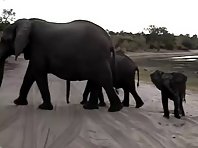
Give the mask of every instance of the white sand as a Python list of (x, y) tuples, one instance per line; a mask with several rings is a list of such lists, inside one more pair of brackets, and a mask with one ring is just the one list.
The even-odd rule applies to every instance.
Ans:
[[(19, 59), (17, 67), (13, 70), (6, 71), (3, 84), (0, 90), (0, 147), (5, 148), (97, 148), (95, 147), (102, 148), (198, 148), (198, 95), (189, 91), (188, 90), (186, 99), (187, 103), (183, 105), (187, 116), (180, 119), (175, 119), (172, 113), (169, 120), (162, 117), (163, 113), (161, 102), (160, 93), (153, 85), (141, 82), (138, 91), (145, 103), (143, 107), (139, 109), (134, 108), (134, 101), (131, 95), (131, 106), (128, 108), (123, 108), (120, 112), (110, 113), (107, 111), (107, 107), (92, 111), (84, 110), (79, 103), (82, 98), (82, 93), (86, 82), (72, 82), (71, 89), (71, 103), (67, 106), (65, 99), (65, 81), (61, 80), (54, 76), (50, 75), (49, 78), (49, 83), (51, 96), (54, 107), (54, 111), (48, 111), (38, 110), (37, 108), (41, 101), (41, 95), (35, 83), (33, 86), (28, 95), (29, 106), (15, 106), (12, 102), (18, 95), (25, 71), (26, 63), (20, 63), (24, 60)], [(169, 107), (172, 112), (173, 109), (173, 102), (169, 101)], [(123, 98), (123, 94), (120, 90), (120, 98)]]

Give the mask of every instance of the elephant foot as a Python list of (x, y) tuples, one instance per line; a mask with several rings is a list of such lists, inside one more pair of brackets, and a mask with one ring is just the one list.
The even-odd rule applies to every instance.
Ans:
[(83, 106), (84, 109), (92, 110), (93, 109), (99, 109), (98, 105), (94, 105), (87, 102), (87, 104), (86, 102)]
[(139, 108), (143, 106), (145, 104), (142, 102), (138, 103), (137, 103), (135, 108)]
[(79, 103), (83, 105), (87, 103), (87, 101), (83, 100)]
[(44, 110), (53, 110), (53, 105), (50, 103), (42, 103), (41, 106), (40, 104), (38, 108)]
[(169, 111), (164, 111), (164, 113), (163, 117), (167, 118), (168, 120), (169, 118), (169, 113), (170, 115)]
[(182, 110), (180, 114), (183, 116), (185, 116), (185, 112), (183, 111)]
[(174, 112), (174, 114), (175, 118), (180, 119), (181, 118), (179, 114), (179, 111), (175, 109)]
[(123, 100), (122, 105), (125, 107), (129, 107), (129, 102), (124, 102)]
[(26, 99), (22, 99), (18, 98), (19, 99), (14, 100), (14, 104), (19, 105), (27, 105), (28, 103)]
[(165, 115), (164, 113), (163, 117), (169, 119), (169, 115)]
[(100, 102), (98, 105), (101, 107), (105, 107), (106, 105), (106, 103), (104, 102)]
[(110, 112), (115, 112), (120, 111), (123, 107), (122, 103), (117, 103), (119, 104), (110, 105), (110, 106), (108, 110)]
[(177, 115), (173, 115), (176, 117), (174, 118), (180, 119), (181, 118), (179, 114)]

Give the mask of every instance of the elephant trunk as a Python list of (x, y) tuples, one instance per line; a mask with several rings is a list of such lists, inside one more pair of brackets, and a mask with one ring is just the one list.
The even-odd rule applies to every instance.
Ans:
[(4, 69), (5, 61), (5, 60), (1, 60), (3, 61), (0, 61), (0, 88), (3, 80)]

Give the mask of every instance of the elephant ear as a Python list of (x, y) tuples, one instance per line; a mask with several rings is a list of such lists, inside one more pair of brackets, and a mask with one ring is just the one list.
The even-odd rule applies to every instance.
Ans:
[(14, 43), (15, 53), (15, 60), (17, 60), (17, 58), (23, 51), (27, 45), (29, 41), (29, 36), (31, 29), (31, 21), (26, 19), (22, 19), (24, 20), (19, 20), (15, 23), (17, 24), (16, 31), (16, 35)]
[(157, 70), (150, 75), (151, 79), (151, 80), (154, 84), (159, 90), (162, 90), (162, 86), (163, 82), (162, 78), (163, 72), (158, 70)]

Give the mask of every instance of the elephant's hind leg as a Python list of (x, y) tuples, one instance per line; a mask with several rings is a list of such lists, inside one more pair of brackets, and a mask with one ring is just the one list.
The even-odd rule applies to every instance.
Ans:
[(129, 90), (125, 88), (123, 89), (124, 91), (124, 100), (122, 102), (123, 106), (128, 107), (129, 107)]
[(143, 106), (144, 104), (144, 103), (138, 94), (135, 88), (135, 82), (134, 82), (130, 84), (134, 84), (129, 86), (129, 90), (133, 96), (135, 100), (136, 104), (136, 108), (139, 108)]
[(88, 98), (89, 94), (91, 91), (91, 83), (92, 82), (88, 81), (87, 82), (85, 89), (83, 93), (83, 98), (81, 102), (79, 103), (83, 105), (87, 103)]
[(29, 91), (31, 87), (35, 80), (31, 71), (31, 67), (29, 63), (27, 70), (26, 69), (26, 73), (24, 77), (22, 85), (20, 89), (19, 97), (15, 100), (14, 101), (15, 104), (18, 105), (26, 105), (28, 104), (27, 97)]
[(99, 99), (99, 104), (97, 104), (101, 107), (107, 106), (106, 105), (106, 104), (104, 100), (103, 92), (102, 91), (102, 87), (100, 87), (99, 90), (98, 94), (99, 93), (98, 95)]
[(182, 103), (184, 102), (180, 101), (180, 107), (181, 115), (184, 116), (185, 116), (185, 113), (183, 108), (183, 104)]
[(83, 107), (86, 109), (98, 109), (98, 99), (99, 85), (98, 84), (93, 82), (93, 80), (91, 83), (90, 79), (88, 83), (90, 95), (89, 101), (86, 103), (85, 103)]

